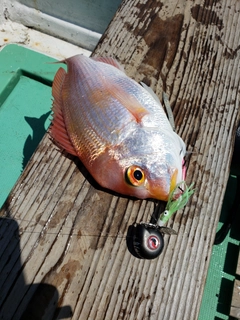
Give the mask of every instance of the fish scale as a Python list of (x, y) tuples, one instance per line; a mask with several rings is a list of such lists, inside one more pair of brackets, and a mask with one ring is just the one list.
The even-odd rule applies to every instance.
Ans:
[[(115, 140), (113, 133), (117, 132), (121, 132), (122, 128), (124, 127), (130, 122), (134, 120), (133, 116), (124, 108), (121, 105), (117, 100), (110, 96), (106, 96), (104, 89), (100, 81), (96, 81), (95, 78), (89, 78), (84, 75), (95, 71), (96, 79), (102, 72), (97, 72), (92, 68), (86, 67), (84, 63), (78, 74), (74, 74), (73, 78), (80, 77), (84, 78), (84, 85), (78, 81), (71, 89), (75, 92), (75, 100), (79, 103), (85, 95), (92, 91), (95, 93), (92, 96), (84, 100), (85, 108), (76, 108), (74, 111), (74, 118), (79, 118), (77, 127), (79, 135), (84, 135), (84, 139), (88, 139), (88, 135), (90, 135), (97, 145), (102, 145), (103, 148), (114, 141), (118, 141), (119, 134), (115, 135)], [(71, 71), (71, 64), (69, 64), (69, 74)], [(87, 122), (87, 126), (84, 126), (82, 122)], [(96, 132), (95, 128), (99, 128)], [(85, 129), (85, 133), (81, 132)], [(95, 92), (99, 93), (97, 96)]]

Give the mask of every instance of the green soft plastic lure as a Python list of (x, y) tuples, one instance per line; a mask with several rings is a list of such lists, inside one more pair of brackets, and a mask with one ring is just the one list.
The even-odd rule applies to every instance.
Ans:
[[(167, 223), (167, 222), (175, 212), (183, 208), (187, 203), (189, 199), (194, 192), (193, 186), (194, 184), (193, 183), (188, 187), (184, 181), (180, 183), (179, 183), (172, 192), (171, 192), (164, 212), (160, 214), (160, 216), (157, 222), (157, 225), (161, 227)], [(185, 191), (176, 199), (174, 199), (174, 195), (176, 190), (181, 186), (184, 184), (185, 186)]]

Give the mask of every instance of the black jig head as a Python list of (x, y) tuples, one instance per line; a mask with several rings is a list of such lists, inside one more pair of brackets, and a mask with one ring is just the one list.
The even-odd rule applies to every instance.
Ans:
[(164, 246), (164, 242), (162, 234), (160, 231), (160, 229), (157, 225), (145, 223), (141, 223), (134, 226), (133, 237), (133, 248), (137, 257), (145, 259), (153, 259), (157, 257), (161, 254), (162, 251)]
[[(139, 258), (148, 259), (153, 259), (159, 256), (163, 250), (164, 244), (163, 235), (164, 233), (170, 235), (177, 234), (176, 231), (171, 228), (164, 226), (170, 218), (177, 210), (181, 209), (185, 206), (188, 201), (190, 196), (194, 193), (193, 184), (187, 187), (184, 181), (181, 181), (170, 194), (167, 204), (164, 211), (160, 214), (158, 218), (155, 217), (156, 224), (148, 223), (142, 223), (133, 225), (129, 230), (127, 239), (128, 238), (127, 245), (128, 243), (129, 250), (133, 251), (134, 255)], [(183, 183), (185, 187), (185, 191), (181, 190), (182, 194), (175, 199), (174, 195), (175, 191), (182, 187)], [(132, 244), (130, 240), (131, 239), (132, 234)]]

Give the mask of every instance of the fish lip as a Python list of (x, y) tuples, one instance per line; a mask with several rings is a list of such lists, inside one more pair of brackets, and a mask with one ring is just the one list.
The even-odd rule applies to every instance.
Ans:
[[(178, 178), (179, 174), (179, 170), (178, 169), (174, 169), (173, 171), (172, 169), (171, 177), (169, 183), (167, 183), (167, 180), (164, 184), (164, 178), (162, 184), (160, 183), (156, 183), (152, 185), (150, 185), (149, 181), (146, 179), (144, 186), (150, 195), (151, 196), (156, 199), (164, 201), (168, 201), (169, 199), (170, 194), (172, 194), (173, 199), (175, 199), (179, 198), (184, 191), (181, 184), (176, 190), (176, 186), (177, 187), (179, 182), (181, 183)], [(183, 185), (184, 187), (184, 172), (182, 172), (182, 177)]]
[[(149, 182), (147, 181), (146, 180), (144, 185), (149, 194), (149, 198), (158, 199), (156, 200), (166, 201), (168, 200), (169, 192), (163, 191), (163, 188), (162, 191), (160, 187), (156, 185), (156, 187), (155, 188), (151, 188)], [(159, 190), (161, 192), (156, 192)]]

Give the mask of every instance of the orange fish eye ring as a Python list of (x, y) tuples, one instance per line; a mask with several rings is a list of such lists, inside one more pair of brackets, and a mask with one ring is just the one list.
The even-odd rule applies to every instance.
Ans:
[(126, 171), (126, 179), (127, 183), (128, 183), (133, 186), (140, 186), (144, 183), (145, 179), (144, 171), (139, 167), (135, 165), (131, 165)]

